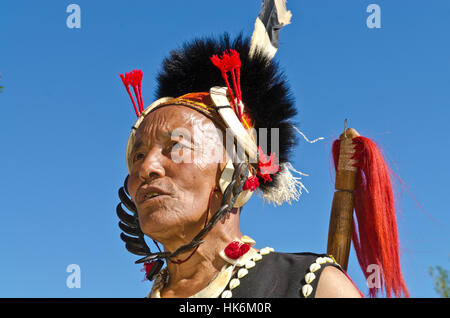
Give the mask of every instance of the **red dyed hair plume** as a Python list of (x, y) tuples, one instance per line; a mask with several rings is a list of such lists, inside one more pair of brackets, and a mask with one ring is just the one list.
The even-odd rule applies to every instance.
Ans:
[[(220, 58), (217, 54), (210, 57), (211, 62), (219, 69), (228, 89), (231, 99), (231, 103), (238, 118), (243, 124), (243, 118), (242, 97), (240, 77), (241, 61), (239, 54), (236, 50), (225, 50)], [(278, 163), (278, 158), (275, 157), (275, 153), (272, 153), (268, 159), (260, 147), (258, 147), (259, 155), (259, 163), (257, 172), (257, 176), (261, 177), (264, 183), (273, 181), (271, 176), (280, 171)], [(260, 186), (258, 178), (254, 176), (250, 176), (246, 181), (243, 189), (246, 190), (250, 189), (253, 191)], [(236, 98), (234, 96), (229, 83), (228, 76), (229, 71), (232, 79), (234, 91)]]
[[(144, 110), (142, 95), (142, 89), (141, 85), (142, 85), (143, 72), (140, 70), (132, 70), (131, 72), (123, 74), (119, 74), (133, 104), (136, 115), (138, 118)], [(134, 94), (135, 94), (138, 106), (137, 107), (130, 90), (129, 86), (133, 87)]]
[[(220, 70), (223, 78), (226, 84), (231, 97), (231, 103), (234, 108), (234, 110), (241, 122), (242, 122), (242, 110), (239, 105), (242, 101), (242, 97), (240, 85), (240, 74), (241, 62), (239, 54), (236, 50), (229, 50), (224, 52), (221, 57), (214, 55), (210, 57), (211, 62)], [(236, 100), (231, 89), (228, 79), (228, 72), (230, 72), (233, 83)]]
[[(356, 149), (353, 157), (357, 162), (354, 166), (358, 168), (354, 193), (354, 207), (357, 224), (353, 220), (352, 239), (358, 260), (366, 278), (372, 273), (366, 273), (367, 267), (372, 264), (378, 265), (380, 270), (381, 285), (384, 285), (385, 293), (387, 297), (395, 296), (400, 298), (402, 293), (407, 297), (409, 296), (401, 271), (399, 252), (399, 246), (393, 192), (389, 174), (390, 170), (376, 144), (367, 138), (360, 136), (351, 139)], [(340, 146), (340, 140), (336, 140), (333, 144), (332, 150), (334, 159), (335, 168), (337, 171)], [(373, 297), (378, 293), (378, 288), (370, 288), (369, 294)]]

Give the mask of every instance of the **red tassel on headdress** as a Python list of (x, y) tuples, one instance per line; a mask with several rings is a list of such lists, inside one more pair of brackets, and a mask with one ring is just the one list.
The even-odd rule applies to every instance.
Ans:
[[(235, 112), (242, 123), (242, 116), (243, 114), (240, 105), (242, 101), (242, 96), (240, 86), (240, 75), (241, 61), (238, 52), (234, 50), (230, 50), (227, 52), (226, 50), (220, 57), (216, 55), (210, 57), (211, 62), (220, 70), (223, 78), (225, 82), (231, 97), (231, 103), (233, 107)], [(228, 72), (230, 72), (233, 83), (234, 91), (234, 96), (229, 83), (228, 78)]]
[(267, 182), (272, 182), (272, 180), (271, 175), (276, 173), (281, 170), (278, 164), (278, 158), (276, 158), (275, 153), (271, 153), (270, 157), (268, 159), (267, 157), (262, 150), (263, 149), (259, 146), (258, 148), (259, 152), (259, 159), (257, 175), (263, 178), (265, 184)]
[(259, 157), (258, 166), (256, 174), (249, 177), (245, 182), (243, 186), (243, 191), (248, 190), (253, 191), (261, 185), (257, 176), (261, 177), (263, 179), (264, 183), (268, 182), (272, 182), (274, 180), (270, 177), (279, 171), (280, 171), (280, 167), (278, 163), (278, 159), (275, 154), (276, 153), (272, 153), (269, 157), (265, 154), (260, 146), (258, 147)]
[[(133, 104), (136, 115), (138, 118), (144, 110), (142, 95), (142, 84), (143, 72), (140, 70), (134, 70), (130, 72), (124, 74), (119, 74)], [(138, 105), (137, 107), (130, 90), (129, 86), (132, 86)]]
[(233, 75), (237, 81), (235, 85), (235, 90), (237, 94), (238, 101), (242, 101), (242, 97), (240, 85), (240, 74), (241, 62), (240, 57), (238, 52), (234, 50), (231, 50), (230, 56), (232, 65), (232, 69)]
[[(409, 296), (401, 271), (399, 252), (399, 246), (393, 192), (389, 174), (389, 168), (385, 162), (381, 153), (373, 141), (367, 138), (359, 136), (352, 139), (355, 149), (353, 159), (358, 162), (353, 166), (359, 168), (354, 192), (354, 207), (357, 223), (353, 222), (352, 238), (358, 261), (367, 279), (371, 273), (366, 272), (368, 266), (372, 264), (379, 266), (381, 279), (380, 286), (384, 285), (385, 293), (387, 297), (395, 296), (400, 298), (402, 293), (407, 297)], [(333, 144), (333, 154), (336, 171), (337, 169), (340, 147), (340, 141), (336, 140)], [(378, 288), (370, 288), (369, 294), (373, 297), (377, 294)]]

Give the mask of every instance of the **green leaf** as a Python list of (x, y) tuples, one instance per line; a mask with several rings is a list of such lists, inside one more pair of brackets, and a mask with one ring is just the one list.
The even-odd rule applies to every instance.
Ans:
[(437, 265), (434, 269), (431, 265), (429, 268), (429, 273), (432, 278), (433, 278), (435, 291), (443, 298), (449, 298), (450, 296), (450, 285), (448, 271)]

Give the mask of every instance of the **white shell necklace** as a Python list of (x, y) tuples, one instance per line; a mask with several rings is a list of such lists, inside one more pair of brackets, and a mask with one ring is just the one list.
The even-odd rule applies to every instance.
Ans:
[[(218, 298), (216, 297), (228, 298), (232, 298), (232, 291), (240, 285), (240, 280), (248, 274), (248, 270), (254, 267), (258, 261), (262, 259), (262, 257), (274, 251), (271, 247), (266, 247), (258, 251), (252, 247), (248, 252), (236, 259), (231, 259), (226, 256), (224, 251), (222, 251), (218, 254), (229, 264), (224, 265), (221, 270), (211, 281), (207, 286), (188, 298)], [(169, 275), (166, 267), (157, 274), (151, 291), (147, 297), (150, 298), (161, 298), (161, 291), (169, 282)], [(252, 246), (256, 243), (254, 240), (247, 236), (243, 236), (242, 238), (235, 241)], [(236, 278), (231, 279), (236, 267), (240, 268), (238, 269)]]

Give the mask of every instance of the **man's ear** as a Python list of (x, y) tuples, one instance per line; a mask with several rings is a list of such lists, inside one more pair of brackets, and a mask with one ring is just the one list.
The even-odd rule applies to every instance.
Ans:
[[(228, 185), (231, 183), (234, 171), (234, 166), (232, 160), (230, 159), (227, 163), (221, 175), (219, 180), (219, 184), (220, 190), (224, 193)], [(253, 193), (254, 192), (249, 189), (248, 190), (242, 191), (238, 196), (236, 201), (234, 205), (234, 207), (240, 207), (244, 205), (251, 197)], [(249, 176), (251, 175), (250, 173)]]

